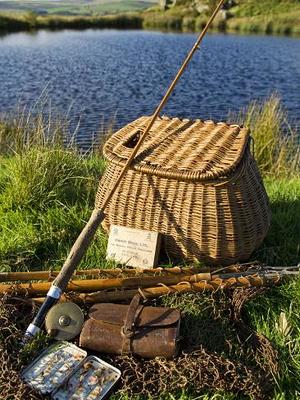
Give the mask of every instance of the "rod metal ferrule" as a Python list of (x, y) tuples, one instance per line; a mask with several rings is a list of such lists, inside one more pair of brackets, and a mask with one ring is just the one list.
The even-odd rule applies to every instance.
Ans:
[(47, 294), (47, 296), (57, 299), (59, 299), (60, 298), (62, 294), (62, 290), (59, 287), (52, 285), (49, 290)]
[(32, 322), (28, 327), (25, 333), (25, 338), (26, 336), (29, 337), (33, 337), (39, 333), (40, 332), (40, 328), (35, 325)]

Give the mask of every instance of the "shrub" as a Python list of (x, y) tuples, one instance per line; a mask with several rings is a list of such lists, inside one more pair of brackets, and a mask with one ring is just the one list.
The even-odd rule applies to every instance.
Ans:
[(148, 13), (150, 14), (145, 14), (143, 22), (143, 26), (144, 28), (165, 29), (177, 30), (181, 30), (182, 26), (182, 18), (177, 16), (170, 15), (164, 14), (152, 14)]
[(182, 29), (185, 31), (194, 31), (195, 29), (195, 22), (196, 22), (195, 18), (191, 17), (184, 17), (182, 21)]
[(30, 29), (30, 23), (22, 18), (4, 15), (0, 15), (0, 31), (8, 32), (12, 32), (26, 30)]
[(205, 26), (207, 24), (208, 18), (206, 17), (207, 16), (201, 15), (197, 17), (195, 23), (195, 28), (197, 31), (201, 31)]

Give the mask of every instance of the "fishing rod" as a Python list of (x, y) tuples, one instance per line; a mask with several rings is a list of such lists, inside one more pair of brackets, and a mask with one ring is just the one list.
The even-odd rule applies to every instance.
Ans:
[[(193, 275), (186, 279), (173, 285), (163, 284), (159, 284), (153, 287), (149, 286), (138, 286), (134, 288), (129, 286), (121, 288), (119, 286), (114, 288), (114, 290), (102, 290), (90, 293), (79, 292), (65, 295), (60, 298), (60, 302), (72, 301), (78, 303), (88, 303), (125, 301), (130, 300), (139, 292), (144, 299), (159, 297), (176, 293), (201, 292), (234, 289), (238, 288), (259, 287), (263, 286), (268, 287), (279, 284), (284, 279), (289, 279), (299, 276), (299, 267), (297, 268), (284, 268), (281, 270), (260, 270), (248, 271), (237, 273), (227, 273), (218, 275), (211, 275), (211, 280), (202, 279), (201, 274)], [(40, 305), (44, 301), (44, 297), (35, 297), (31, 300)]]
[[(131, 276), (135, 277), (140, 276), (163, 276), (183, 274), (189, 275), (206, 272), (212, 272), (216, 273), (222, 271), (227, 271), (238, 272), (242, 269), (249, 267), (249, 264), (236, 264), (220, 268), (216, 267), (191, 266), (187, 267), (176, 266), (172, 267), (160, 267), (148, 269), (142, 268), (121, 268), (105, 269), (101, 268), (85, 269), (74, 271), (72, 278), (80, 277), (81, 278), (92, 277), (93, 279), (101, 277), (118, 277)], [(5, 282), (13, 282), (17, 281), (26, 282), (30, 282), (35, 280), (52, 282), (58, 275), (60, 271), (54, 271), (50, 270), (48, 271), (11, 272), (0, 272), (0, 283)]]
[[(181, 267), (177, 267), (165, 268), (160, 267), (149, 269), (135, 268), (131, 268), (95, 269), (79, 270), (75, 271), (72, 277), (98, 277), (103, 276), (112, 277), (131, 276), (136, 277), (141, 275), (146, 276), (148, 275), (153, 276), (187, 274), (193, 274), (203, 272), (209, 272), (213, 269), (201, 267)], [(14, 281), (29, 282), (33, 280), (40, 280), (53, 281), (59, 273), (58, 271), (35, 271), (31, 272), (6, 272), (0, 273), (0, 282), (12, 282)], [(226, 267), (226, 269), (233, 268), (235, 267)]]
[[(290, 267), (272, 269), (272, 267), (268, 269), (260, 269), (245, 271), (225, 271), (221, 274), (213, 271), (194, 271), (187, 268), (187, 273), (182, 272), (180, 273), (151, 275), (142, 274), (124, 277), (102, 278), (91, 279), (71, 280), (65, 289), (66, 292), (87, 292), (89, 293), (101, 290), (122, 289), (149, 287), (157, 285), (165, 285), (169, 286), (183, 282), (189, 282), (212, 281), (218, 279), (223, 279), (240, 278), (257, 275), (262, 276), (272, 276), (277, 274), (281, 277), (288, 276), (297, 276), (299, 273), (299, 267)], [(51, 282), (28, 282), (30, 283), (12, 284), (0, 284), (0, 295), (6, 293), (12, 293), (16, 295), (25, 295), (27, 296), (41, 294), (46, 294), (51, 286)]]
[(93, 238), (99, 225), (103, 220), (105, 216), (104, 211), (124, 176), (128, 170), (132, 162), (143, 142), (170, 96), (177, 83), (199, 46), (225, 0), (221, 0), (209, 19), (206, 25), (193, 46), (166, 92), (164, 96), (151, 118), (144, 132), (141, 133), (138, 141), (126, 163), (120, 173), (120, 174), (102, 204), (101, 209), (94, 209), (89, 220), (75, 242), (59, 274), (55, 279), (48, 292), (45, 300), (34, 319), (25, 332), (24, 343), (34, 337), (40, 330), (44, 322), (46, 315), (50, 309), (59, 299), (63, 293), (76, 268), (85, 254), (87, 249)]

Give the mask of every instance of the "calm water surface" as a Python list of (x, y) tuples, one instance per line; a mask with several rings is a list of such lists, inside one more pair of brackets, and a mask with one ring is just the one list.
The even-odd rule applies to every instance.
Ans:
[[(40, 31), (34, 34), (25, 33), (11, 34), (0, 38), (0, 113), (16, 109), (17, 105), (33, 105), (44, 89), (53, 109), (61, 113), (69, 112), (73, 128), (80, 119), (78, 139), (82, 146), (87, 146), (101, 126), (114, 119), (116, 128), (140, 116), (152, 113), (196, 38), (195, 34), (181, 34), (139, 31), (92, 30), (80, 31), (66, 31), (55, 32)], [(229, 113), (237, 112), (252, 100), (265, 98), (275, 91), (279, 93), (294, 125), (299, 125), (300, 117), (300, 40), (291, 38), (260, 36), (238, 36), (217, 34), (207, 36), (200, 51), (195, 56), (164, 111), (168, 115), (173, 116), (197, 118), (227, 119)]]

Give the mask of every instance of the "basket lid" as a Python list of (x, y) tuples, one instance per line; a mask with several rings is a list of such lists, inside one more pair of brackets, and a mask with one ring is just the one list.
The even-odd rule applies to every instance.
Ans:
[[(240, 162), (249, 141), (249, 132), (247, 128), (236, 125), (229, 125), (225, 123), (216, 123), (210, 120), (205, 121), (163, 117), (158, 117), (141, 146), (130, 168), (146, 173), (174, 179), (203, 180), (209, 180), (226, 176), (236, 168)], [(105, 158), (112, 163), (123, 166), (129, 157), (141, 134), (146, 129), (151, 117), (143, 116), (125, 126), (110, 137), (104, 146), (103, 150)]]

